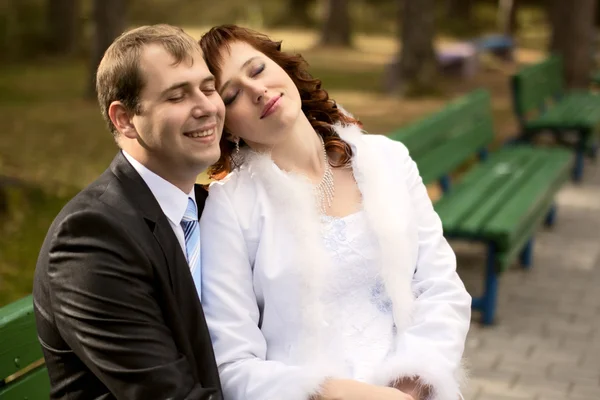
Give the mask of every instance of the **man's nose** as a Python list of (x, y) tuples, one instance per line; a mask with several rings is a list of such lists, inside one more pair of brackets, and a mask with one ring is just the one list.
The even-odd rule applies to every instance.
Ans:
[(211, 116), (217, 114), (217, 105), (213, 102), (202, 92), (198, 97), (195, 105), (192, 111), (193, 118), (200, 118), (206, 116)]

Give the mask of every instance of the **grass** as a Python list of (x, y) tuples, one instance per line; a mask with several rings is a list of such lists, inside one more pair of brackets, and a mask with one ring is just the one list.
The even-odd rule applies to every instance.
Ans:
[(116, 148), (104, 126), (97, 104), (83, 99), (85, 83), (85, 63), (61, 62), (49, 62), (42, 66), (25, 65), (18, 68), (13, 67), (0, 73), (0, 129), (5, 133), (0, 143), (0, 173), (41, 186), (53, 192), (65, 186), (83, 187), (100, 168), (105, 167), (113, 156)]
[(61, 196), (50, 194), (38, 188), (13, 187), (7, 190), (9, 212), (0, 218), (0, 306), (17, 299), (31, 292), (32, 279), (35, 267), (35, 262), (47, 230), (56, 215), (71, 196), (65, 193)]
[[(14, 188), (10, 190), (8, 214), (0, 217), (0, 306), (30, 293), (32, 276), (41, 243), (52, 220), (60, 208), (75, 192), (91, 182), (109, 165), (117, 149), (102, 120), (97, 103), (83, 99), (88, 66), (82, 61), (46, 60), (40, 63), (0, 68), (0, 130), (3, 134), (0, 144), (0, 175), (10, 176), (26, 183), (35, 189)], [(332, 97), (362, 120), (368, 132), (385, 134), (443, 106), (449, 100), (478, 87), (486, 87), (491, 91), (498, 135), (504, 137), (516, 132), (516, 122), (511, 110), (508, 82), (508, 76), (517, 67), (485, 59), (481, 71), (470, 80), (465, 81), (454, 78), (440, 79), (439, 85), (445, 95), (409, 100), (396, 98), (384, 94), (382, 80), (386, 64), (398, 50), (396, 41), (390, 37), (357, 35), (354, 49), (348, 50), (315, 48), (316, 33), (308, 31), (279, 30), (268, 32), (272, 37), (283, 40), (283, 50), (301, 51), (309, 63), (313, 75), (319, 77)], [(522, 49), (516, 54), (520, 60), (530, 62), (540, 57), (540, 53), (530, 49)], [(198, 38), (203, 29), (187, 28), (188, 32)], [(441, 38), (436, 45), (443, 46), (452, 41), (448, 38)]]

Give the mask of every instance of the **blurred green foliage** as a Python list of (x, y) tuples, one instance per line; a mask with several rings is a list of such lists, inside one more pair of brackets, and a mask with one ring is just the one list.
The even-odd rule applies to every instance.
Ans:
[[(266, 27), (285, 27), (285, 19), (291, 20), (288, 10), (290, 0), (226, 0), (222, 1), (206, 0), (129, 0), (128, 20), (131, 25), (158, 23), (164, 22), (184, 26), (211, 26), (224, 23), (236, 23), (250, 25), (257, 28)], [(0, 61), (18, 61), (35, 57), (44, 54), (48, 44), (47, 21), (47, 0), (0, 0)], [(354, 0), (350, 2), (353, 32), (395, 34), (398, 30), (398, 0)], [(438, 16), (438, 29), (440, 33), (463, 36), (469, 36), (496, 29), (496, 0), (474, 0), (471, 21), (461, 21), (448, 17), (446, 0), (438, 0), (435, 11)], [(92, 28), (90, 22), (91, 0), (80, 0), (81, 4), (79, 25), (81, 33), (80, 56), (86, 55)], [(312, 19), (318, 25), (324, 20), (323, 16), (325, 0), (313, 0), (308, 12)], [(545, 5), (543, 0), (518, 0), (526, 7)], [(545, 18), (543, 11), (537, 13), (535, 18)]]
[(36, 188), (13, 186), (3, 191), (6, 198), (7, 213), (0, 215), (0, 306), (17, 299), (31, 292), (32, 280), (38, 253), (48, 228), (57, 214), (68, 200), (67, 195), (55, 195)]
[(0, 40), (0, 52), (3, 60), (10, 60), (28, 58), (37, 54), (44, 48), (45, 26), (46, 22), (45, 15), (45, 1), (41, 0), (22, 0), (16, 1), (0, 0)]
[[(0, 145), (0, 177), (9, 176), (27, 184), (15, 186), (6, 191), (7, 212), (0, 214), (0, 306), (30, 292), (33, 272), (41, 243), (52, 220), (64, 203), (79, 189), (88, 183), (106, 168), (116, 151), (95, 102), (83, 99), (88, 71), (87, 53), (92, 33), (90, 0), (81, 0), (79, 49), (72, 59), (57, 59), (47, 56), (47, 0), (0, 0), (0, 131), (4, 133)], [(284, 28), (291, 17), (287, 9), (290, 0), (129, 0), (128, 20), (130, 25), (169, 23), (200, 31), (217, 24), (234, 23), (249, 25), (255, 28)], [(374, 56), (360, 52), (344, 69), (335, 63), (336, 56), (329, 51), (303, 51), (311, 65), (311, 72), (322, 80), (327, 90), (375, 94), (382, 91), (383, 61), (360, 67), (361, 60)], [(398, 29), (398, 0), (351, 0), (351, 13), (353, 33), (396, 35)], [(470, 22), (448, 18), (444, 0), (437, 0), (438, 34), (467, 37), (496, 30), (496, 0), (476, 0)], [(542, 0), (520, 0), (524, 5), (519, 16), (519, 25), (524, 28), (520, 38), (520, 46), (530, 42), (532, 47), (541, 48), (548, 34), (539, 30), (546, 18)], [(323, 20), (324, 0), (314, 0), (308, 10), (317, 36), (319, 25)], [(374, 117), (386, 129), (397, 120)], [(296, 36), (301, 31), (289, 30)]]

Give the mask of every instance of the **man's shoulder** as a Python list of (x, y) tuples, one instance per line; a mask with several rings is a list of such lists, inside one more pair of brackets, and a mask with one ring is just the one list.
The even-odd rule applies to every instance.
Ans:
[(57, 215), (51, 229), (68, 219), (92, 218), (93, 219), (102, 218), (120, 225), (129, 223), (130, 219), (136, 217), (135, 209), (135, 205), (132, 200), (128, 198), (122, 184), (118, 179), (110, 170), (106, 170), (105, 172), (69, 200)]

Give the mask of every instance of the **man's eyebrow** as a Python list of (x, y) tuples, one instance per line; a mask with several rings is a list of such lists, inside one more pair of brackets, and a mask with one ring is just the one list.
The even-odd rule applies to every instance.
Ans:
[[(241, 66), (240, 70), (242, 70), (245, 68), (256, 59), (260, 57), (258, 56), (254, 56), (244, 62), (245, 63)], [(222, 94), (230, 83), (232, 81), (230, 80), (226, 81), (219, 91), (219, 94)]]
[(161, 96), (163, 96), (167, 94), (169, 92), (178, 89), (188, 86), (189, 86), (189, 82), (179, 82), (172, 85), (166, 89), (161, 92)]
[[(172, 91), (178, 89), (187, 87), (191, 86), (189, 82), (179, 82), (172, 85), (166, 89), (161, 92), (161, 96), (163, 96)], [(202, 80), (202, 84), (211, 83), (215, 82), (215, 78), (213, 75), (209, 75)]]
[(214, 83), (216, 80), (214, 76), (212, 75), (210, 75), (208, 76), (202, 80), (202, 84), (210, 83)]

